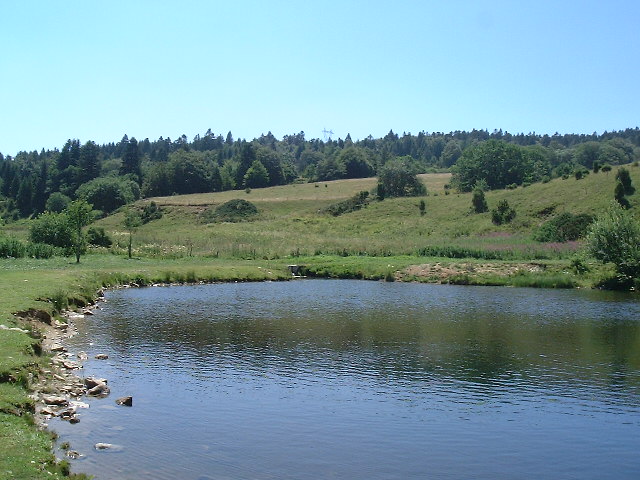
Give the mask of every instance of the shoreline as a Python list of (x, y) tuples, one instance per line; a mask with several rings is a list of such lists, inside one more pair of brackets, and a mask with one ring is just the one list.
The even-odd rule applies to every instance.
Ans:
[[(156, 262), (146, 259), (139, 263), (126, 263), (119, 259), (100, 259), (119, 265), (102, 272), (89, 262), (89, 256), (80, 267), (65, 264), (62, 270), (46, 270), (46, 261), (31, 271), (19, 270), (27, 285), (38, 276), (44, 276), (38, 289), (15, 289), (16, 301), (22, 308), (14, 309), (8, 324), (16, 328), (29, 327), (21, 334), (33, 345), (33, 351), (19, 370), (26, 371), (36, 362), (41, 367), (29, 374), (29, 380), (24, 383), (25, 393), (33, 404), (16, 410), (18, 416), (33, 415), (38, 430), (42, 430), (48, 423), (41, 417), (43, 405), (35, 401), (46, 391), (60, 392), (64, 386), (67, 392), (75, 392), (75, 402), (87, 391), (78, 372), (81, 368), (72, 368), (78, 359), (71, 359), (73, 355), (59, 348), (60, 343), (74, 334), (73, 316), (68, 314), (76, 308), (88, 313), (97, 307), (105, 289), (156, 286), (202, 285), (206, 284), (263, 281), (287, 281), (299, 278), (292, 276), (284, 262), (256, 261), (252, 262), (206, 261), (196, 267), (192, 266), (193, 259), (182, 262)], [(540, 263), (524, 262), (476, 262), (464, 260), (389, 257), (381, 258), (337, 258), (301, 259), (305, 265), (306, 278), (344, 278), (389, 281), (475, 285), (507, 285), (519, 266), (530, 271), (530, 276), (571, 275), (562, 272), (566, 265), (549, 263), (540, 268)], [(68, 461), (54, 458), (53, 440), (49, 440), (50, 460), (38, 471), (53, 472), (53, 478), (89, 478), (81, 474), (70, 473)], [(16, 478), (51, 478), (50, 473)], [(66, 328), (59, 319), (61, 314), (68, 318)], [(571, 288), (582, 286), (571, 282)], [(60, 289), (53, 293), (54, 285)]]

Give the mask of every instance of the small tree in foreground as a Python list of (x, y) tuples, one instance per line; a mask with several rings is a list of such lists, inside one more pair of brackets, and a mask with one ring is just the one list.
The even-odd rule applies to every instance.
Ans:
[(86, 237), (83, 232), (82, 229), (90, 223), (92, 219), (92, 205), (83, 200), (77, 200), (70, 203), (65, 211), (72, 233), (72, 243), (76, 258), (76, 263), (80, 263), (80, 255), (86, 251)]
[(614, 264), (618, 273), (627, 277), (636, 278), (640, 277), (640, 226), (627, 211), (616, 203), (613, 203), (606, 212), (599, 216), (592, 225), (586, 238), (587, 252), (595, 258), (605, 263), (609, 262)]
[(142, 225), (142, 219), (140, 214), (137, 210), (133, 208), (129, 208), (125, 213), (125, 218), (123, 223), (125, 227), (129, 232), (128, 253), (128, 258), (131, 259), (132, 257), (132, 238), (133, 234), (138, 227)]

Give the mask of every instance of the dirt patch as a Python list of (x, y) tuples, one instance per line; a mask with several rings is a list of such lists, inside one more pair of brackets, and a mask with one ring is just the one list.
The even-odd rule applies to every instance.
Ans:
[(533, 263), (448, 263), (435, 263), (410, 266), (401, 271), (395, 273), (395, 279), (398, 281), (407, 281), (414, 280), (438, 283), (447, 283), (450, 278), (461, 275), (492, 275), (508, 277), (516, 274), (520, 272), (542, 272), (545, 265)]

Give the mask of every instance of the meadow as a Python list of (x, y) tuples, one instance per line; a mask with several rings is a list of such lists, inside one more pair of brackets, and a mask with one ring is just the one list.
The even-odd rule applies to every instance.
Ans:
[[(615, 183), (615, 173), (590, 174), (584, 179), (560, 179), (510, 190), (490, 191), (486, 195), (490, 210), (505, 198), (516, 211), (516, 217), (510, 224), (497, 226), (492, 223), (490, 213), (474, 214), (471, 210), (471, 194), (450, 193), (444, 188), (450, 179), (450, 174), (426, 174), (420, 176), (428, 190), (427, 197), (389, 198), (381, 202), (373, 200), (363, 209), (336, 217), (321, 212), (326, 207), (375, 186), (375, 178), (291, 185), (252, 190), (153, 198), (143, 202), (155, 201), (162, 209), (164, 216), (139, 228), (134, 234), (134, 244), (138, 255), (159, 257), (208, 256), (231, 258), (273, 259), (291, 256), (337, 255), (381, 256), (400, 255), (419, 255), (425, 247), (458, 247), (494, 251), (505, 251), (505, 259), (568, 258), (580, 247), (576, 244), (542, 244), (531, 240), (532, 233), (547, 219), (562, 212), (596, 214), (612, 202)], [(246, 199), (256, 205), (259, 211), (258, 218), (249, 222), (204, 224), (202, 212), (236, 198)], [(117, 213), (97, 222), (109, 232), (121, 249), (128, 242), (128, 235), (123, 226), (124, 213)], [(640, 169), (630, 167), (635, 184), (640, 182)], [(419, 200), (425, 200), (425, 215), (420, 215)]]

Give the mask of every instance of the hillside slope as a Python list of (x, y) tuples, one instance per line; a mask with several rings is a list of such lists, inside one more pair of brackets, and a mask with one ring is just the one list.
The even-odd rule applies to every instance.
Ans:
[[(321, 212), (323, 208), (375, 186), (375, 178), (291, 185), (253, 190), (152, 198), (139, 203), (156, 202), (164, 212), (163, 217), (139, 228), (133, 236), (137, 253), (165, 256), (181, 256), (186, 254), (237, 257), (275, 258), (293, 254), (312, 255), (322, 253), (389, 255), (414, 254), (416, 250), (431, 245), (444, 246), (453, 245), (476, 248), (530, 250), (552, 248), (562, 250), (573, 246), (543, 245), (531, 241), (531, 234), (544, 221), (561, 212), (597, 214), (612, 201), (615, 182), (615, 172), (592, 174), (583, 179), (560, 179), (510, 190), (490, 191), (486, 195), (490, 210), (504, 198), (518, 213), (511, 224), (498, 226), (492, 224), (490, 213), (471, 214), (471, 194), (445, 193), (444, 185), (449, 181), (449, 174), (426, 174), (420, 176), (429, 191), (426, 197), (387, 199), (381, 202), (372, 200), (366, 208), (336, 217)], [(253, 222), (204, 224), (202, 212), (235, 198), (241, 198), (256, 204), (260, 215)], [(123, 248), (129, 236), (122, 226), (124, 214), (120, 212), (97, 222), (111, 234), (118, 245)], [(634, 185), (640, 185), (640, 168), (629, 167)], [(426, 204), (426, 214), (421, 217), (418, 205), (422, 198)], [(632, 205), (640, 205), (637, 193), (629, 199)]]

